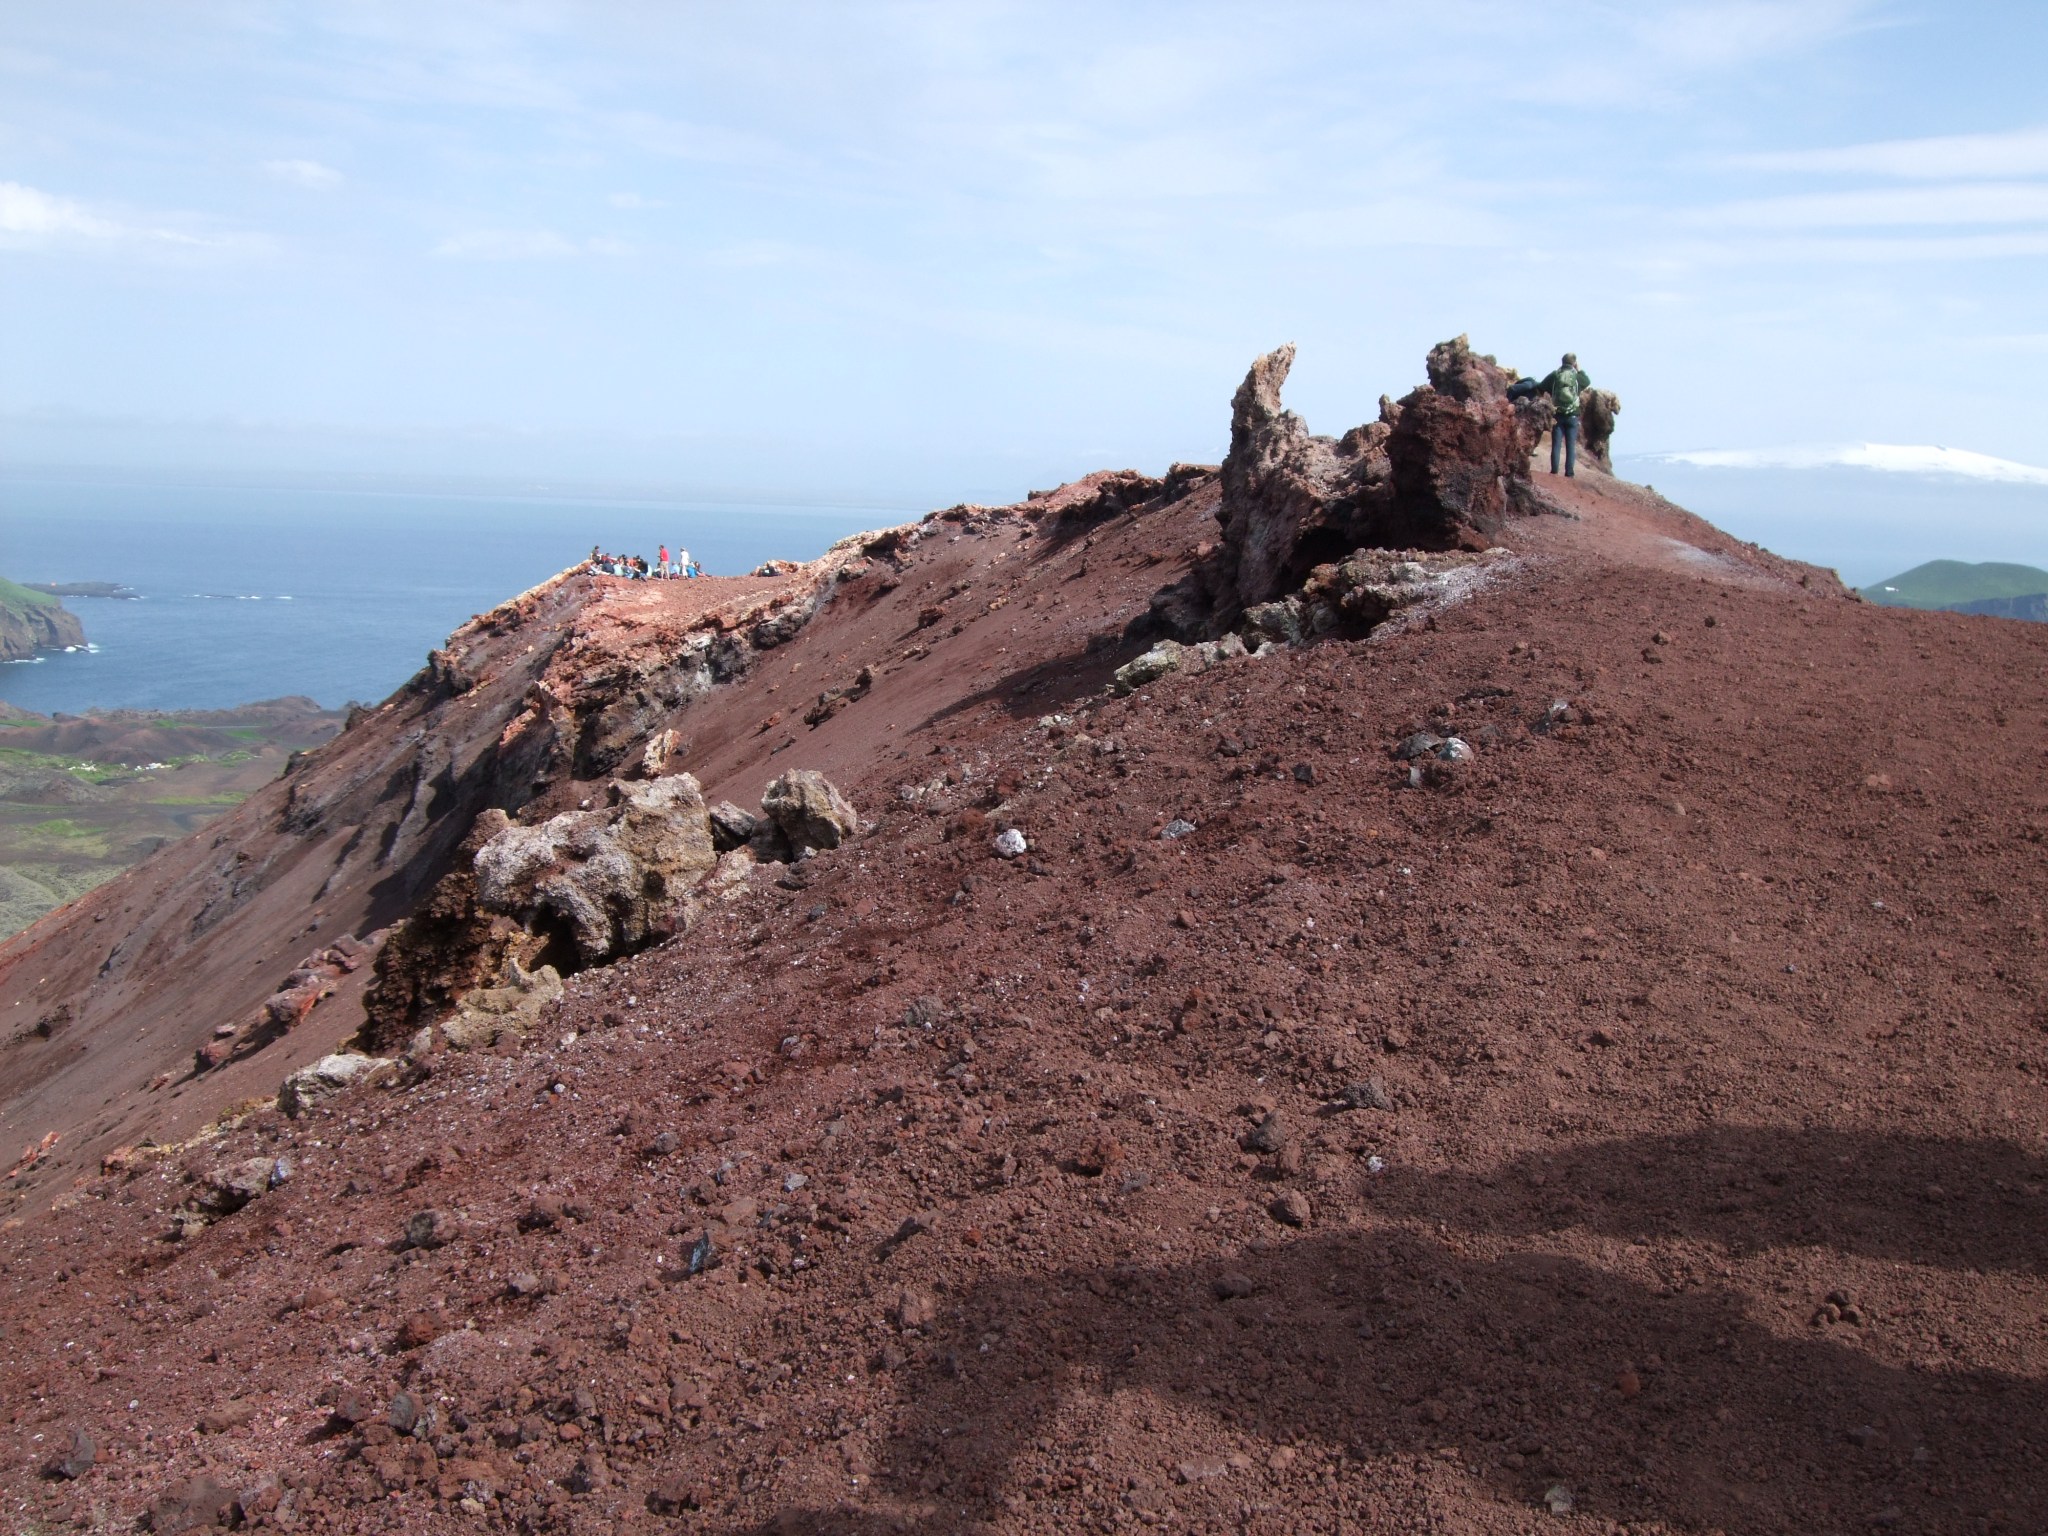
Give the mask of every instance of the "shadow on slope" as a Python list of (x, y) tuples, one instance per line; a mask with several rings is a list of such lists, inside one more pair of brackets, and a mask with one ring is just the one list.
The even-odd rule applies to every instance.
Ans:
[[(1526, 1161), (1484, 1178), (1372, 1181), (1375, 1207), (1416, 1221), (1313, 1235), (1210, 1262), (1007, 1275), (961, 1295), (917, 1349), (900, 1427), (878, 1482), (916, 1516), (856, 1507), (785, 1512), (768, 1530), (812, 1535), (992, 1529), (1024, 1510), (1086, 1529), (1135, 1515), (1170, 1528), (1219, 1521), (1250, 1531), (1297, 1529), (1305, 1508), (1389, 1507), (1375, 1467), (1393, 1458), (1483, 1482), (1506, 1504), (1539, 1510), (1560, 1486), (1578, 1510), (1610, 1519), (1667, 1521), (1681, 1531), (2048, 1529), (2048, 1467), (2037, 1432), (2048, 1384), (1995, 1370), (1886, 1363), (1891, 1295), (1858, 1296), (1865, 1328), (1808, 1324), (1816, 1298), (1796, 1297), (1776, 1319), (1768, 1302), (1720, 1281), (1710, 1257), (1646, 1246), (1620, 1256), (1628, 1275), (1536, 1248), (1484, 1256), (1472, 1247), (1577, 1224), (1625, 1239), (1700, 1239), (1743, 1253), (1787, 1241), (1948, 1268), (2007, 1263), (2038, 1270), (2047, 1241), (2015, 1192), (2048, 1170), (2007, 1143), (1731, 1130), (1607, 1142), (1542, 1169), (1561, 1194), (1531, 1219)], [(1251, 1456), (1191, 1459), (1171, 1474), (1178, 1415), (1218, 1422)], [(1773, 1213), (1723, 1199), (1733, 1168), (1783, 1172), (1786, 1209)], [(1090, 1490), (1035, 1475), (1098, 1448), (1110, 1463)]]

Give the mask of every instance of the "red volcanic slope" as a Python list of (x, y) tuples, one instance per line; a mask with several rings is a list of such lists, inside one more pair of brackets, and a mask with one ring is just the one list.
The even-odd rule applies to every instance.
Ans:
[[(0, 1236), (2, 1473), (24, 1529), (114, 1522), (241, 1495), (253, 1522), (300, 1530), (1525, 1532), (2032, 1531), (2048, 1526), (2048, 1275), (2042, 876), (2045, 632), (2040, 626), (1861, 606), (1827, 576), (1744, 547), (1645, 492), (1597, 474), (1541, 485), (1569, 515), (1509, 519), (1483, 587), (1382, 629), (1103, 695), (1123, 626), (1215, 536), (1211, 490), (1061, 536), (1056, 518), (965, 514), (887, 563), (863, 557), (799, 633), (690, 704), (659, 709), (712, 796), (751, 800), (784, 766), (822, 767), (873, 824), (852, 844), (756, 880), (683, 938), (581, 976), (530, 1048), (439, 1056), (407, 1086), (358, 1088), (297, 1123), (268, 1110), (120, 1177), (57, 1161)], [(166, 911), (147, 942), (185, 949), (35, 1047), (85, 1046), (8, 1104), (9, 1134), (31, 1139), (39, 1097), (91, 1148), (149, 1127), (172, 1139), (348, 1031), (345, 993), (270, 1052), (155, 1094), (132, 1091), (339, 926), (388, 922), (404, 902), (350, 862), (344, 825), (288, 841), (288, 779), (216, 846), (169, 852), (4, 954), (11, 1017), (80, 982), (148, 907)], [(379, 806), (407, 731), (463, 742), (517, 736), (537, 676), (565, 695), (688, 630), (687, 604), (754, 601), (796, 585), (610, 587), (577, 578), (451, 645), (468, 692), (405, 695), (301, 769)], [(201, 1178), (256, 1157), (289, 1161), (288, 1181), (183, 1242), (165, 1236)], [(189, 887), (235, 860), (238, 835), (281, 870), (209, 950)], [(1420, 728), (1478, 743), (1477, 757), (1411, 778), (1390, 749)], [(498, 788), (539, 814), (591, 791), (573, 775)], [(874, 687), (813, 729), (805, 708), (866, 666)], [(80, 1479), (38, 1475), (80, 1429), (97, 1449)], [(1030, 855), (994, 857), (1000, 826), (1026, 832)]]

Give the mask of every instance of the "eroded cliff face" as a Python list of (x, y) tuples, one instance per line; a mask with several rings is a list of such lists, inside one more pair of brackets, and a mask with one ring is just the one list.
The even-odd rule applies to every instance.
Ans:
[(571, 631), (587, 593), (567, 577), (545, 585), (466, 625), (424, 670), (378, 708), (356, 711), (340, 735), (291, 759), (283, 775), (201, 833), (164, 849), (70, 905), (46, 916), (0, 947), (0, 1016), (11, 1024), (0, 1050), (0, 1131), (34, 1140), (55, 1133), (59, 1169), (74, 1171), (116, 1144), (179, 1135), (235, 1099), (275, 1091), (280, 1076), (331, 1045), (329, 1020), (357, 1006), (368, 968), (309, 993), (278, 1027), (271, 1004), (302, 992), (289, 979), (336, 941), (368, 939), (419, 903), (482, 808), (517, 809), (548, 781), (549, 743), (503, 739), (529, 689)]
[(11, 583), (0, 583), (10, 590), (0, 594), (0, 662), (25, 660), (41, 652), (87, 644), (80, 621), (56, 599), (20, 588)]

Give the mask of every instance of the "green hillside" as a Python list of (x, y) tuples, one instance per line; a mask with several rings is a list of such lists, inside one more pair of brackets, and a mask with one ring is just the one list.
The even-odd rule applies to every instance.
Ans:
[(39, 592), (0, 576), (0, 611), (26, 612), (33, 609), (45, 609), (60, 606), (58, 599), (51, 595)]
[(1895, 606), (1941, 609), (1996, 599), (2005, 599), (2048, 593), (2048, 571), (2020, 564), (1990, 562), (1975, 564), (1949, 560), (1935, 560), (1883, 581), (1861, 589), (1861, 595), (1870, 602)]

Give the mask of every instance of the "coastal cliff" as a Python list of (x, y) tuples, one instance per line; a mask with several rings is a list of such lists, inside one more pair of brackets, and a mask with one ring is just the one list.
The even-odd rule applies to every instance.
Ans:
[(79, 621), (54, 597), (0, 578), (0, 661), (24, 660), (39, 652), (86, 644), (85, 636)]

